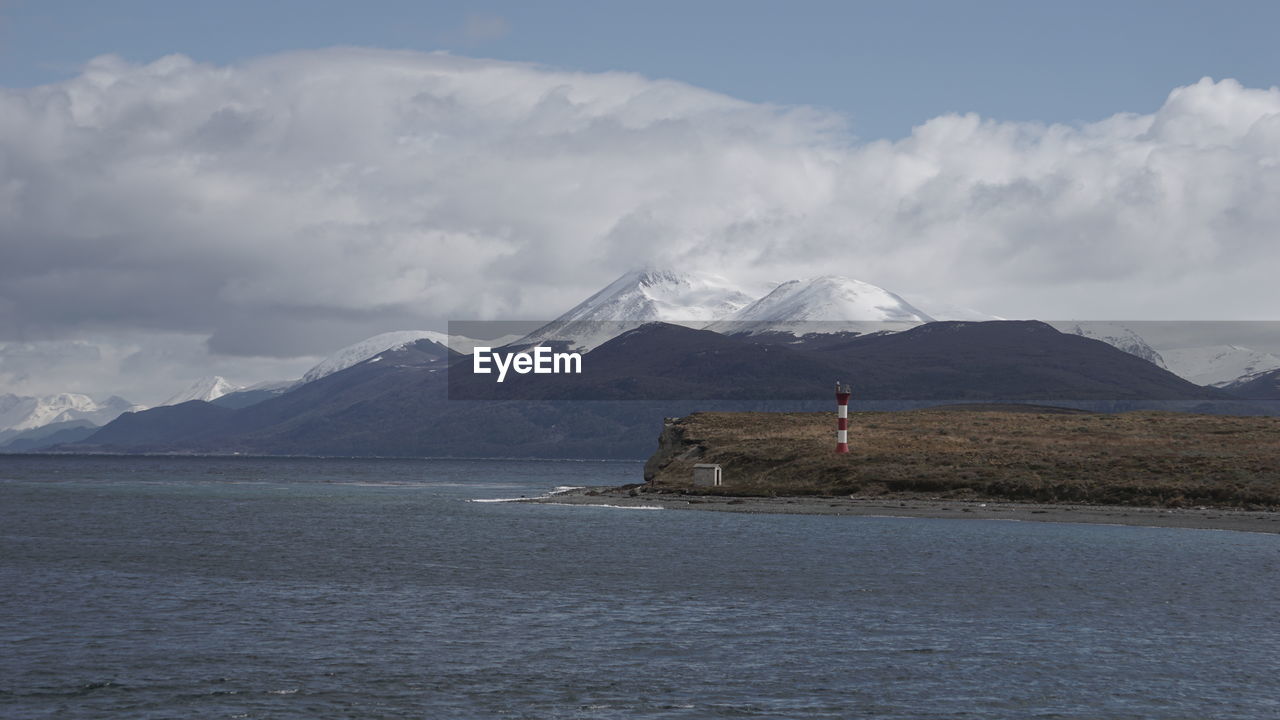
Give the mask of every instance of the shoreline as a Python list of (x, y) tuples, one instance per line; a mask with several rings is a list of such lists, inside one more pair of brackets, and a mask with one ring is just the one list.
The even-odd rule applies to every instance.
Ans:
[(628, 490), (596, 487), (575, 489), (543, 497), (511, 500), (538, 504), (602, 506), (741, 513), (948, 519), (977, 519), (1114, 525), (1250, 532), (1280, 534), (1280, 512), (1205, 507), (1183, 508), (1039, 503), (980, 500), (952, 500), (904, 497), (818, 497), (814, 496), (766, 497), (701, 496), (643, 492), (633, 495)]

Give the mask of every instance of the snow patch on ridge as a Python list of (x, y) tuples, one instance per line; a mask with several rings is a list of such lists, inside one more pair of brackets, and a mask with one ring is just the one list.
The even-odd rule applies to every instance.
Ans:
[(212, 376), (197, 380), (192, 385), (167, 399), (160, 406), (175, 405), (195, 400), (210, 402), (228, 394), (246, 389), (242, 386), (231, 383), (221, 376)]
[(421, 340), (429, 340), (448, 347), (449, 336), (440, 332), (421, 330), (423, 331), (395, 331), (380, 334), (341, 349), (306, 372), (298, 384), (309, 383), (353, 366), (388, 351), (402, 348)]

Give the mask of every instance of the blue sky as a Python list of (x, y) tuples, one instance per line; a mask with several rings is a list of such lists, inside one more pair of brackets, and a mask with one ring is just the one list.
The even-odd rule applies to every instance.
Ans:
[(847, 116), (858, 139), (899, 138), (925, 120), (949, 112), (972, 112), (1005, 121), (1077, 122), (1098, 120), (1118, 112), (1152, 112), (1174, 87), (1190, 84), (1204, 76), (1235, 78), (1248, 87), (1269, 87), (1280, 82), (1280, 43), (1275, 42), (1275, 28), (1280, 27), (1280, 3), (1127, 0), (1119, 2), (944, 1), (854, 2), (761, 2), (648, 0), (644, 2), (339, 2), (330, 0), (222, 1), (217, 2), (9, 0), (0, 4), (0, 86), (23, 87), (70, 78), (87, 59), (110, 52), (141, 63), (174, 52), (222, 65), (287, 50), (344, 45), (421, 50), (447, 50), (462, 55), (531, 62), (587, 71), (625, 70), (656, 78), (670, 78), (756, 102), (815, 105)]

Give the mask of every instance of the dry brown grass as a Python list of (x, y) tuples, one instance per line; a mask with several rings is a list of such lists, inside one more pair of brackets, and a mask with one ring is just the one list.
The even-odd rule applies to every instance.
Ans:
[[(1059, 414), (994, 411), (923, 410), (906, 412), (850, 414), (850, 455), (834, 454), (834, 413), (700, 413), (678, 420), (673, 429), (682, 439), (674, 451), (652, 461), (655, 488), (712, 494), (743, 495), (893, 495), (1137, 505), (1280, 508), (1280, 418), (1220, 416), (1149, 412), (1117, 414)], [(691, 489), (691, 468), (695, 462), (716, 462), (724, 467), (726, 487)]]

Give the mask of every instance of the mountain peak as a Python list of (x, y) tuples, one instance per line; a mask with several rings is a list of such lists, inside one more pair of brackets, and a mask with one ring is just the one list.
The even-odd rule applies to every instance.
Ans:
[(666, 322), (711, 321), (740, 309), (752, 301), (754, 296), (720, 275), (697, 271), (679, 271), (665, 268), (648, 267), (626, 273), (600, 291), (562, 315), (557, 321), (651, 321)]
[(685, 275), (672, 269), (653, 266), (647, 266), (624, 274), (617, 280), (637, 283), (643, 286), (659, 285), (665, 283), (678, 283), (684, 281)]
[(749, 289), (716, 274), (698, 271), (683, 271), (654, 267), (645, 267), (624, 274), (553, 321), (536, 330), (521, 341), (524, 345), (564, 339), (579, 350), (589, 350), (623, 331), (640, 323), (661, 322), (699, 327), (736, 311), (750, 303), (756, 296)]
[(838, 275), (824, 275), (807, 279), (784, 282), (766, 295), (709, 328), (722, 332), (790, 332), (796, 335), (812, 332), (899, 330), (933, 321), (931, 317), (896, 294), (870, 283)]
[(339, 350), (306, 372), (298, 384), (303, 384), (311, 382), (353, 366), (390, 350), (397, 349), (422, 340), (428, 340), (447, 348), (450, 339), (448, 335), (439, 332), (423, 330), (419, 331), (394, 331), (379, 334), (343, 348)]

